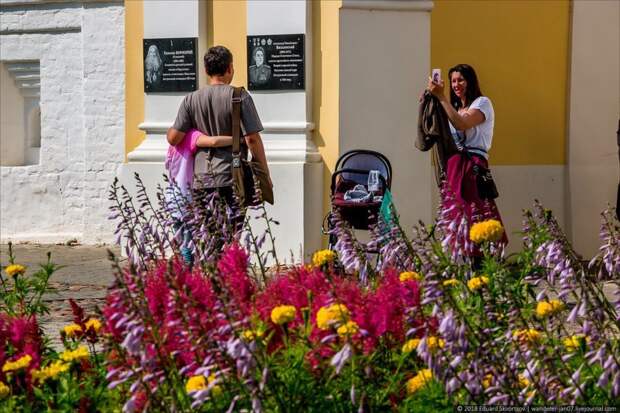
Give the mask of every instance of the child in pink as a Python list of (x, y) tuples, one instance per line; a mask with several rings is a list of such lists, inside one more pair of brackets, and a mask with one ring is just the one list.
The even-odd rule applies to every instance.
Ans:
[(190, 129), (176, 146), (170, 145), (168, 149), (165, 164), (171, 184), (166, 191), (166, 200), (171, 211), (171, 215), (175, 220), (174, 227), (176, 231), (182, 231), (183, 237), (181, 252), (186, 262), (191, 266), (193, 262), (193, 255), (191, 245), (191, 233), (185, 226), (183, 222), (184, 212), (187, 204), (191, 199), (192, 187), (194, 176), (194, 157), (199, 147), (215, 147), (228, 146), (232, 144), (232, 136), (220, 136), (210, 137), (195, 129)]
[(197, 142), (199, 137), (204, 134), (196, 129), (190, 129), (181, 142), (175, 146), (170, 145), (167, 152), (165, 167), (169, 174), (170, 180), (175, 182), (183, 195), (190, 195), (194, 174), (193, 175), (194, 166), (194, 156), (197, 150)]

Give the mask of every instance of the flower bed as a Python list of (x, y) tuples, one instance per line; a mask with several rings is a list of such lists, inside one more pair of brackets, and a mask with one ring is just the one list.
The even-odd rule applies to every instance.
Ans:
[[(547, 405), (552, 404), (617, 405), (620, 394), (620, 299), (610, 301), (601, 289), (602, 282), (613, 284), (617, 295), (620, 279), (620, 227), (609, 212), (603, 214), (601, 253), (587, 265), (574, 253), (551, 213), (538, 205), (524, 216), (522, 252), (506, 257), (501, 242), (503, 230), (498, 222), (482, 219), (470, 228), (452, 211), (441, 210), (435, 226), (417, 226), (409, 238), (400, 226), (396, 212), (373, 228), (371, 246), (380, 258), (367, 254), (345, 223), (335, 218), (336, 251), (316, 251), (310, 263), (267, 268), (267, 261), (279, 261), (266, 245), (274, 241), (270, 233), (235, 238), (229, 229), (233, 219), (224, 208), (215, 208), (217, 195), (195, 196), (182, 219), (192, 236), (193, 268), (179, 251), (183, 232), (171, 230), (179, 218), (161, 198), (156, 207), (141, 192), (138, 206), (119, 188), (112, 188), (113, 218), (120, 221), (118, 233), (129, 257), (126, 267), (111, 257), (116, 277), (100, 315), (87, 316), (74, 304), (75, 323), (62, 329), (65, 352), (52, 352), (41, 333), (35, 317), (46, 310), (40, 298), (55, 267), (50, 262), (34, 275), (11, 262), (2, 278), (3, 295), (0, 334), (4, 343), (0, 353), (0, 405), (4, 410), (123, 411), (452, 411), (455, 404)], [(472, 261), (465, 252), (479, 249), (483, 258)], [(269, 227), (274, 222), (262, 214)]]

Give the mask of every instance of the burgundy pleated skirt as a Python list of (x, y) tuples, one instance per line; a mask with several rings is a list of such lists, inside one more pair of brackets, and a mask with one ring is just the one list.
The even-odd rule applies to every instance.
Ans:
[[(445, 187), (452, 195), (452, 200), (448, 200), (446, 207), (451, 207), (450, 202), (458, 202), (464, 213), (470, 226), (475, 223), (489, 219), (495, 219), (499, 221), (503, 224), (499, 211), (494, 200), (488, 200), (480, 198), (476, 182), (476, 177), (473, 171), (473, 166), (476, 164), (488, 169), (488, 163), (486, 159), (478, 155), (467, 156), (459, 153), (451, 156), (447, 162)], [(502, 242), (507, 243), (508, 239), (505, 231)], [(478, 255), (478, 251), (474, 251), (474, 255)]]

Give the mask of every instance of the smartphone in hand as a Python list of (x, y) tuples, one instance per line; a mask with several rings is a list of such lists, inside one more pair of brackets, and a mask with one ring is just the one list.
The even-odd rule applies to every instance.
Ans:
[(433, 83), (439, 84), (441, 81), (441, 69), (437, 68), (436, 69), (432, 69), (431, 78)]

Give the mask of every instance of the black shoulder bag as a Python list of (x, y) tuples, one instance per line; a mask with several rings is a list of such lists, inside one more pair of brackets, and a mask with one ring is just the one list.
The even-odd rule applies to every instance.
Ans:
[[(479, 195), (481, 199), (487, 199), (492, 200), (498, 197), (499, 195), (497, 188), (492, 177), (490, 169), (484, 167), (481, 165), (475, 164), (471, 167), (476, 178), (476, 182)], [(470, 152), (466, 152), (470, 158), (471, 156)]]
[[(482, 199), (492, 200), (497, 198), (499, 194), (491, 173), (490, 169), (474, 163), (472, 166), (472, 170), (476, 180), (476, 184), (479, 196)], [(464, 133), (459, 145), (463, 148), (461, 152), (471, 161), (473, 155), (480, 156), (480, 155), (470, 152), (471, 149), (487, 153), (487, 151), (481, 148), (469, 147), (464, 144), (466, 138)]]

